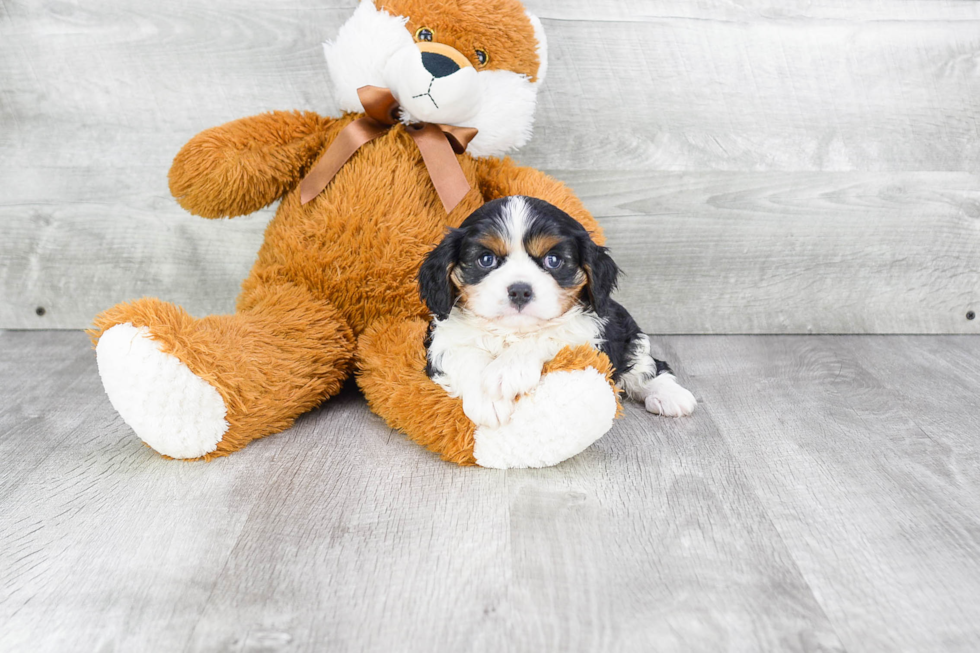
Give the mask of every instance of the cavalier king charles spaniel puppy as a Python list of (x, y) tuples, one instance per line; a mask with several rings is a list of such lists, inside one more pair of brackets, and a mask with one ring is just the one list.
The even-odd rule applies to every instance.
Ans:
[(614, 381), (631, 398), (643, 402), (649, 412), (674, 417), (690, 415), (697, 404), (693, 394), (678, 384), (668, 364), (651, 356), (650, 341), (627, 311), (610, 297), (616, 286), (619, 270), (605, 248), (595, 244), (583, 226), (569, 215), (543, 200), (515, 195), (489, 202), (469, 216), (458, 229), (453, 229), (425, 259), (418, 276), (421, 296), (433, 315), (426, 340), (428, 376), (454, 397), (462, 397), (464, 414), (477, 425), (496, 428), (510, 421), (516, 398), (538, 386), (543, 365), (566, 346), (589, 344), (608, 355), (614, 368)]

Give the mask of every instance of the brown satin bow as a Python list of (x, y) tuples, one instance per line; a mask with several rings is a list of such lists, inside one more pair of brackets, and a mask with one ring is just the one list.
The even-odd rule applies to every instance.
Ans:
[[(358, 94), (367, 115), (352, 122), (345, 127), (300, 184), (302, 205), (310, 202), (324, 190), (341, 168), (360, 147), (383, 134), (398, 123), (398, 103), (389, 89), (365, 85), (357, 90)], [(429, 123), (412, 123), (405, 128), (419, 149), (436, 190), (447, 212), (451, 212), (471, 188), (455, 155), (463, 153), (470, 142), (479, 133), (476, 129)]]

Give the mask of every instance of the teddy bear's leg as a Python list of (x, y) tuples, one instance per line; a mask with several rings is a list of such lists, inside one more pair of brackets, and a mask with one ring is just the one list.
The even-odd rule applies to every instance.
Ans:
[(441, 455), (444, 460), (460, 464), (499, 468), (542, 467), (556, 464), (581, 452), (609, 430), (619, 410), (618, 395), (612, 380), (612, 368), (607, 357), (588, 346), (564, 349), (544, 367), (542, 381), (533, 394), (521, 397), (509, 423), (497, 429), (478, 428), (464, 415), (461, 399), (449, 397), (444, 389), (426, 377), (424, 341), (427, 325), (422, 319), (381, 321), (368, 328), (358, 340), (358, 382), (372, 409), (391, 426), (404, 432), (414, 441)]
[(91, 334), (96, 346), (99, 371), (111, 403), (144, 442), (165, 456), (185, 459), (218, 457), (236, 451), (252, 440), (284, 430), (299, 416), (339, 391), (351, 368), (354, 339), (350, 329), (335, 307), (314, 297), (305, 289), (288, 283), (251, 290), (237, 313), (195, 319), (177, 306), (151, 298), (118, 305), (98, 316)]
[(357, 381), (372, 410), (384, 419), (391, 427), (401, 430), (417, 443), (440, 455), (444, 460), (462, 465), (473, 465), (477, 463), (473, 455), (475, 426), (463, 412), (461, 399), (449, 397), (443, 388), (430, 380), (424, 371), (426, 366), (424, 340), (428, 324), (422, 319), (396, 320), (377, 320), (358, 338), (357, 355)]

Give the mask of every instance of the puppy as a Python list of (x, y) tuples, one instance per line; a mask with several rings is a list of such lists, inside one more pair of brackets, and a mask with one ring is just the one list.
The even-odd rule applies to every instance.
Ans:
[(534, 389), (540, 381), (542, 366), (566, 346), (588, 344), (604, 352), (612, 362), (615, 382), (633, 399), (644, 402), (649, 412), (673, 417), (690, 415), (697, 403), (693, 395), (678, 384), (668, 364), (652, 357), (650, 342), (627, 311), (609, 297), (617, 285), (619, 270), (604, 247), (596, 246), (583, 226), (558, 208), (542, 200), (518, 195), (489, 202), (472, 214), (429, 253), (419, 271), (420, 294), (433, 315), (426, 340), (427, 374), (453, 397), (462, 397), (464, 413), (477, 425), (496, 428), (509, 421), (517, 397)]

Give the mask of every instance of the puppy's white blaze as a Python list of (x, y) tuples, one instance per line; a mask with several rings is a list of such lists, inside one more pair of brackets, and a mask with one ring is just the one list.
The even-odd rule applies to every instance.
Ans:
[(505, 209), (507, 213), (505, 228), (510, 240), (509, 244), (511, 252), (524, 252), (523, 239), (531, 220), (530, 213), (530, 208), (524, 198), (520, 196), (513, 196), (508, 198), (505, 205)]

